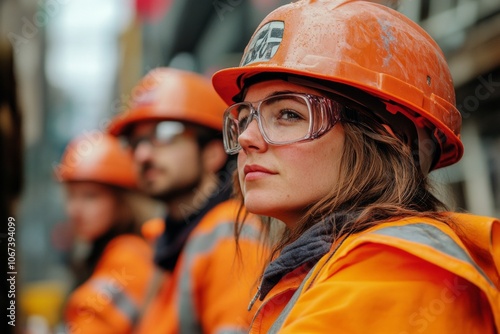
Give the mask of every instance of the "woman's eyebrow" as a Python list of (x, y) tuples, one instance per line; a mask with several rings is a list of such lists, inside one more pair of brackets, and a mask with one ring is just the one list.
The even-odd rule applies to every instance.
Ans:
[(268, 94), (262, 99), (258, 101), (245, 101), (254, 104), (252, 103), (258, 102), (262, 100), (270, 97), (279, 95), (284, 94), (292, 94), (303, 93), (301, 92), (289, 90), (281, 90), (279, 91), (275, 91)]
[(279, 91), (275, 91), (267, 95), (266, 98), (269, 97), (278, 95), (283, 94), (298, 93), (300, 92), (289, 90), (283, 90)]

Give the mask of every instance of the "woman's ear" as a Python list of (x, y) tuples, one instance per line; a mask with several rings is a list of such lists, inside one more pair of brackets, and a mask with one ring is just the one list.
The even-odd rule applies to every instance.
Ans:
[(222, 168), (226, 162), (228, 157), (224, 149), (223, 145), (222, 140), (215, 139), (206, 144), (202, 152), (202, 162), (204, 167), (206, 171), (214, 173), (218, 172)]

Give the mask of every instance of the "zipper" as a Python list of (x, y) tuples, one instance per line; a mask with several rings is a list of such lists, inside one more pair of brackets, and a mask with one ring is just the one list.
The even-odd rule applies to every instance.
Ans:
[[(253, 325), (260, 313), (266, 305), (277, 297), (283, 295), (283, 294), (297, 289), (292, 288), (288, 288), (274, 295), (267, 300), (262, 304), (260, 306), (256, 312), (250, 324), (250, 329), (251, 329), (249, 333), (256, 333), (254, 329), (253, 330)], [(253, 306), (257, 298), (260, 294), (260, 288), (259, 288), (257, 293), (252, 300), (251, 305), (249, 305), (249, 307)]]
[(261, 287), (259, 286), (256, 293), (250, 302), (247, 308), (247, 311), (251, 311), (252, 308), (257, 299), (260, 295), (261, 293), (261, 289), (260, 289)]

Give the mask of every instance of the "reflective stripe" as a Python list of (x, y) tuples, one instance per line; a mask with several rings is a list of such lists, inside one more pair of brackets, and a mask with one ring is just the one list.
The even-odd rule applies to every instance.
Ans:
[(408, 225), (387, 227), (377, 230), (371, 233), (384, 235), (397, 238), (408, 241), (428, 246), (440, 252), (464, 262), (468, 263), (476, 269), (493, 288), (495, 286), (484, 272), (461, 246), (456, 243), (452, 238), (433, 225), (422, 223), (417, 223)]
[(130, 322), (133, 326), (137, 322), (139, 313), (139, 310), (132, 299), (125, 293), (124, 289), (116, 280), (112, 279), (92, 279), (90, 282), (91, 285), (99, 291), (105, 293), (105, 294), (109, 300), (101, 301), (103, 303), (112, 303)]
[[(178, 300), (179, 310), (179, 330), (181, 334), (190, 334), (203, 332), (195, 307), (195, 297), (191, 271), (195, 258), (200, 254), (210, 252), (219, 243), (221, 239), (229, 238), (233, 238), (234, 234), (234, 222), (224, 223), (218, 225), (208, 233), (199, 235), (189, 240), (183, 252), (184, 259), (182, 265), (181, 274), (179, 280)], [(257, 229), (251, 225), (245, 224), (242, 229), (240, 236), (241, 239), (257, 239), (259, 234)], [(241, 333), (241, 329), (231, 329), (225, 328), (223, 333)]]
[(312, 274), (316, 266), (314, 266), (308, 273), (302, 281), (300, 285), (291, 298), (287, 304), (278, 317), (269, 330), (268, 334), (278, 333), (283, 325), (285, 320), (294, 306), (297, 300), (301, 294), (305, 284)]

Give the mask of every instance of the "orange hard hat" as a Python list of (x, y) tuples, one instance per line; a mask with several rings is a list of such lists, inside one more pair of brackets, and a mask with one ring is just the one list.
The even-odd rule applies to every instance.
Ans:
[(69, 143), (64, 153), (60, 164), (55, 167), (55, 175), (61, 182), (82, 181), (91, 181), (125, 188), (134, 189), (137, 183), (135, 167), (130, 153), (125, 150), (118, 139), (108, 134), (103, 133), (96, 131), (92, 131), (78, 137)]
[[(417, 129), (425, 129), (438, 148), (427, 154), (433, 162), (432, 170), (458, 162), (464, 152), (460, 137), (461, 117), (455, 105), (455, 94), (451, 75), (443, 53), (435, 42), (422, 28), (400, 13), (383, 5), (367, 1), (351, 0), (310, 0), (296, 2), (281, 7), (269, 14), (258, 27), (246, 48), (239, 67), (225, 69), (215, 73), (212, 79), (215, 89), (228, 104), (243, 90), (246, 79), (260, 73), (280, 73), (329, 82), (338, 85), (357, 88), (383, 101), (391, 113), (396, 113), (394, 106), (399, 107), (397, 111), (413, 122)], [(425, 144), (419, 133), (418, 143), (420, 150)]]
[(109, 126), (108, 131), (114, 135), (124, 134), (134, 123), (145, 121), (158, 121), (167, 120), (184, 121), (208, 127), (220, 131), (222, 127), (222, 117), (227, 106), (213, 89), (210, 80), (196, 73), (170, 68), (158, 68), (149, 72), (132, 91), (129, 109), (114, 118)]

